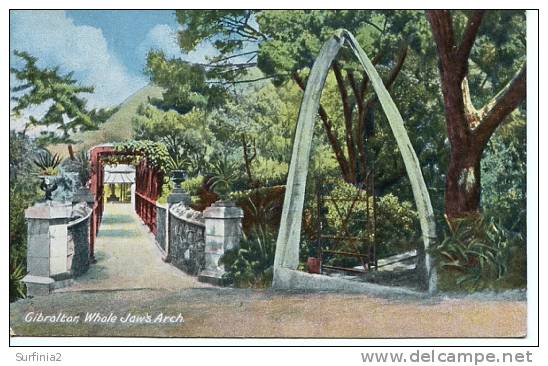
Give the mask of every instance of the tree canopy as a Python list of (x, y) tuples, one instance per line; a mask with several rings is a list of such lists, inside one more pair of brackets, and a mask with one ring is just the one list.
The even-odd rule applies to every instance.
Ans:
[[(11, 98), (16, 104), (12, 110), (15, 115), (19, 116), (31, 107), (46, 105), (48, 110), (41, 117), (29, 116), (25, 128), (36, 126), (47, 128), (41, 132), (40, 143), (45, 144), (68, 143), (70, 157), (75, 158), (70, 144), (74, 143), (70, 136), (73, 132), (93, 130), (97, 129), (99, 123), (103, 122), (112, 114), (113, 110), (99, 109), (88, 110), (87, 101), (80, 94), (94, 92), (94, 86), (81, 86), (73, 76), (73, 72), (61, 74), (58, 67), (50, 68), (39, 68), (38, 59), (26, 52), (14, 51), (15, 56), (19, 57), (25, 64), (20, 68), (9, 68), (19, 83), (10, 89), (16, 95)], [(56, 128), (53, 132), (50, 127)]]

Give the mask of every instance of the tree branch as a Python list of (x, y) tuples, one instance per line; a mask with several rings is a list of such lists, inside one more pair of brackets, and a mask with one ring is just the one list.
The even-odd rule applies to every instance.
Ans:
[(359, 87), (353, 73), (350, 69), (347, 73), (348, 79), (354, 93), (358, 110), (358, 112), (355, 136), (357, 145), (357, 151), (360, 163), (358, 167), (359, 175), (357, 179), (364, 179), (367, 164), (365, 148), (365, 136), (364, 132), (365, 120), (365, 103), (364, 99), (367, 76), (364, 75), (362, 82), (362, 88)]
[(355, 147), (352, 128), (352, 112), (346, 87), (342, 73), (341, 65), (337, 61), (333, 61), (332, 68), (337, 82), (339, 93), (340, 94), (343, 107), (344, 120), (345, 126), (345, 137), (347, 148), (350, 174), (353, 180), (356, 176), (356, 164)]
[[(349, 169), (348, 167), (348, 163), (340, 146), (338, 139), (327, 114), (323, 106), (320, 103), (318, 112), (321, 120), (329, 142), (334, 152), (342, 173), (346, 180), (348, 176)], [(305, 91), (305, 86), (304, 82), (297, 71), (292, 74), (293, 79), (303, 92)]]
[(464, 77), (462, 83), (461, 87), (462, 91), (462, 96), (464, 107), (464, 111), (468, 125), (469, 129), (474, 129), (480, 122), (480, 118), (479, 113), (474, 106), (472, 100), (467, 77)]
[(230, 84), (228, 85), (236, 84), (249, 83), (264, 80), (273, 78), (279, 76), (285, 76), (285, 74), (273, 74), (275, 75), (266, 76), (252, 79), (240, 80), (229, 81), (215, 80), (206, 81), (206, 83), (211, 84), (218, 84), (225, 85)]
[(467, 62), (472, 48), (474, 43), (484, 15), (486, 10), (476, 10), (468, 19), (461, 43), (458, 50), (458, 57), (461, 62)]
[(481, 109), (479, 113), (482, 118), (480, 123), (474, 131), (477, 140), (482, 146), (486, 144), (492, 134), (505, 118), (508, 115), (523, 101), (526, 95), (526, 64), (524, 64), (521, 69), (505, 87), (496, 95)]
[(221, 62), (234, 58), (246, 55), (254, 54), (258, 54), (258, 51), (251, 51), (247, 52), (244, 52), (228, 56), (223, 58), (217, 59), (213, 59), (211, 63), (217, 63)]
[(408, 46), (406, 43), (401, 47), (400, 52), (396, 61), (396, 64), (392, 69), (387, 77), (384, 81), (385, 87), (388, 89), (390, 89), (400, 72), (407, 56), (408, 50)]
[(347, 77), (348, 79), (354, 94), (357, 102), (358, 108), (360, 108), (361, 103), (360, 103), (363, 99), (362, 91), (358, 86), (358, 84), (355, 78), (354, 74), (352, 70), (348, 70), (347, 73)]
[(444, 69), (450, 69), (454, 62), (455, 61), (454, 56), (456, 50), (454, 32), (451, 16), (449, 10), (428, 10), (427, 15), (428, 19), (431, 24), (433, 34), (439, 53), (438, 51)]

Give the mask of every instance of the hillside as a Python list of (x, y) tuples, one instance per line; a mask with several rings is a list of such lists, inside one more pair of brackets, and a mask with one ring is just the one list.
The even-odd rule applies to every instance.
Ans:
[[(96, 145), (111, 142), (115, 142), (127, 140), (133, 138), (132, 123), (132, 119), (136, 114), (139, 106), (147, 101), (149, 97), (154, 98), (161, 98), (162, 89), (155, 86), (146, 86), (129, 97), (121, 104), (119, 110), (109, 118), (106, 122), (102, 124), (99, 130), (77, 133), (73, 135), (73, 139), (80, 142), (73, 145), (75, 152), (81, 151), (83, 149), (88, 149)], [(67, 146), (64, 144), (63, 144), (48, 147), (53, 152), (59, 153), (64, 157), (68, 156)]]

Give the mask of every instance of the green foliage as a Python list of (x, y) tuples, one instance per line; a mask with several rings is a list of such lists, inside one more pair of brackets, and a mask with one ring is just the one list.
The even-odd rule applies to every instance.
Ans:
[(16, 116), (20, 116), (22, 112), (30, 107), (50, 103), (48, 110), (40, 119), (30, 116), (28, 126), (40, 126), (45, 127), (56, 126), (61, 135), (56, 134), (52, 131), (43, 131), (40, 137), (41, 143), (71, 143), (70, 132), (93, 130), (98, 128), (98, 122), (105, 119), (108, 112), (103, 110), (90, 113), (86, 107), (86, 100), (80, 97), (80, 93), (93, 93), (94, 88), (89, 86), (80, 86), (71, 73), (60, 75), (58, 67), (52, 68), (41, 68), (37, 66), (39, 60), (26, 52), (14, 51), (14, 55), (21, 59), (25, 63), (21, 69), (13, 68), (9, 69), (19, 83), (10, 90), (16, 95), (11, 98), (16, 102), (13, 112)]
[(526, 262), (516, 263), (513, 259), (519, 256), (524, 262), (525, 258), (525, 241), (519, 232), (514, 232), (504, 227), (501, 222), (492, 217), (484, 217), (478, 216), (459, 219), (451, 222), (451, 230), (433, 251), (438, 258), (445, 289), (452, 289), (456, 287), (461, 289), (474, 290), (489, 288), (504, 288), (509, 286), (505, 281), (508, 277), (512, 277), (513, 285), (520, 287), (525, 285), (526, 277)]
[(265, 187), (246, 191), (234, 192), (229, 196), (244, 210), (244, 240), (240, 243), (240, 248), (226, 252), (221, 259), (227, 271), (224, 279), (238, 287), (269, 287), (272, 279), (277, 230), (283, 199), (284, 187)]
[(266, 231), (270, 231), (277, 232), (280, 222), (281, 213), (285, 191), (285, 186), (279, 185), (280, 186), (263, 187), (242, 191), (235, 191), (230, 194), (230, 199), (234, 201), (238, 207), (242, 208), (244, 212), (243, 227), (245, 232), (251, 234), (258, 225)]
[(526, 124), (524, 116), (518, 110), (512, 114), (507, 123), (496, 130), (487, 147), (482, 162), (481, 170), (482, 184), (482, 206), (485, 212), (500, 219), (504, 226), (521, 233), (525, 239), (527, 230), (526, 225), (526, 190), (527, 186), (526, 145)]
[(182, 141), (176, 136), (171, 136), (165, 137), (161, 140), (165, 145), (169, 155), (168, 164), (166, 168), (170, 171), (179, 170), (185, 170), (189, 167), (190, 162), (186, 155), (184, 150)]
[(196, 175), (205, 173), (204, 169), (211, 154), (215, 143), (215, 137), (209, 124), (207, 118), (207, 114), (196, 109), (182, 115), (174, 111), (163, 111), (151, 105), (141, 105), (138, 110), (138, 114), (133, 120), (133, 124), (135, 132), (135, 138), (138, 140), (162, 141), (168, 145), (168, 152), (174, 161), (175, 165), (183, 166), (189, 175)]
[(38, 149), (32, 141), (23, 134), (10, 131), (9, 148), (10, 171), (9, 188), (9, 254), (10, 276), (10, 301), (14, 301), (19, 298), (24, 296), (25, 290), (24, 286), (20, 281), (26, 272), (26, 252), (27, 230), (24, 214), (24, 210), (33, 204), (39, 198), (38, 185), (38, 178), (35, 172), (35, 166), (33, 162), (33, 157)]
[(22, 281), (22, 280), (26, 274), (26, 266), (22, 263), (14, 262), (13, 267), (11, 267), (12, 264), (10, 259), (9, 289), (10, 301), (11, 302), (15, 301), (20, 298), (24, 298), (26, 295), (26, 289)]
[(145, 140), (133, 140), (115, 144), (115, 151), (129, 155), (139, 155), (145, 158), (149, 165), (165, 173), (169, 173), (170, 160), (171, 158), (167, 149), (164, 143), (160, 142)]
[(217, 155), (210, 164), (210, 168), (212, 175), (209, 179), (210, 187), (219, 195), (222, 200), (227, 200), (235, 182), (240, 175), (241, 177), (240, 163), (232, 159), (228, 155)]
[(58, 166), (61, 164), (62, 160), (58, 154), (52, 154), (49, 150), (44, 149), (37, 154), (33, 162), (40, 170), (40, 175), (56, 175), (58, 171)]
[[(525, 10), (505, 10), (503, 11), (490, 11), (485, 14), (479, 35), (472, 50), (470, 66), (469, 80), (472, 94), (477, 105), (481, 106), (488, 102), (515, 74), (521, 67), (526, 58), (526, 21)], [(457, 12), (455, 19), (459, 28), (464, 29), (465, 21), (463, 13)]]
[(25, 190), (25, 183), (18, 184), (10, 187), (10, 199), (9, 228), (10, 232), (9, 253), (9, 259), (10, 273), (9, 277), (10, 287), (10, 302), (14, 301), (25, 296), (27, 290), (21, 280), (26, 274), (26, 256), (27, 234), (27, 227), (24, 215), (24, 211), (34, 203), (38, 198), (38, 193), (36, 190), (37, 183), (34, 187), (28, 187), (29, 190)]
[(209, 109), (219, 105), (223, 101), (224, 90), (217, 85), (208, 82), (206, 72), (203, 66), (192, 64), (179, 59), (167, 59), (164, 53), (160, 51), (152, 51), (148, 54), (147, 61), (147, 72), (152, 82), (165, 89), (162, 100), (151, 100), (159, 108), (167, 110), (171, 108), (182, 114), (188, 113), (194, 108), (205, 109)]
[(88, 152), (83, 150), (78, 153), (76, 160), (77, 162), (77, 168), (78, 176), (80, 183), (81, 187), (86, 187), (87, 183), (91, 178), (91, 169), (90, 158)]
[(220, 260), (225, 266), (226, 273), (223, 278), (228, 282), (232, 283), (237, 287), (269, 287), (272, 280), (276, 238), (274, 233), (258, 226), (250, 236), (241, 241), (240, 248), (227, 251)]
[(271, 186), (275, 185), (284, 184), (287, 176), (289, 167), (288, 163), (266, 158), (260, 156), (255, 160), (254, 160), (252, 165), (253, 173), (254, 178), (264, 186)]
[[(323, 188), (328, 190), (324, 203), (326, 222), (325, 232), (336, 234), (346, 233), (352, 236), (363, 238), (362, 242), (373, 239), (372, 232), (367, 231), (368, 225), (366, 219), (373, 220), (373, 197), (369, 196), (369, 203), (367, 202), (365, 192), (354, 186), (339, 179), (333, 181), (334, 185), (330, 185), (329, 181), (322, 181)], [(391, 194), (376, 198), (375, 218), (375, 232), (374, 239), (377, 256), (381, 258), (417, 248), (417, 233), (421, 230), (418, 226), (418, 216), (411, 203), (407, 201), (402, 202), (395, 196)], [(338, 250), (357, 251), (352, 245), (348, 244)], [(363, 252), (367, 249), (360, 246), (356, 248)]]

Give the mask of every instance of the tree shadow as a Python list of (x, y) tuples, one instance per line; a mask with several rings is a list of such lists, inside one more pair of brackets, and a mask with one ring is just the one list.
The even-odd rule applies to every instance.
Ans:
[(126, 229), (102, 229), (99, 233), (98, 237), (119, 238), (124, 238), (135, 237), (139, 236), (139, 234), (136, 230)]
[(103, 218), (101, 222), (102, 225), (107, 224), (122, 224), (133, 223), (135, 220), (129, 215), (121, 214), (123, 215), (108, 215), (104, 217)]

